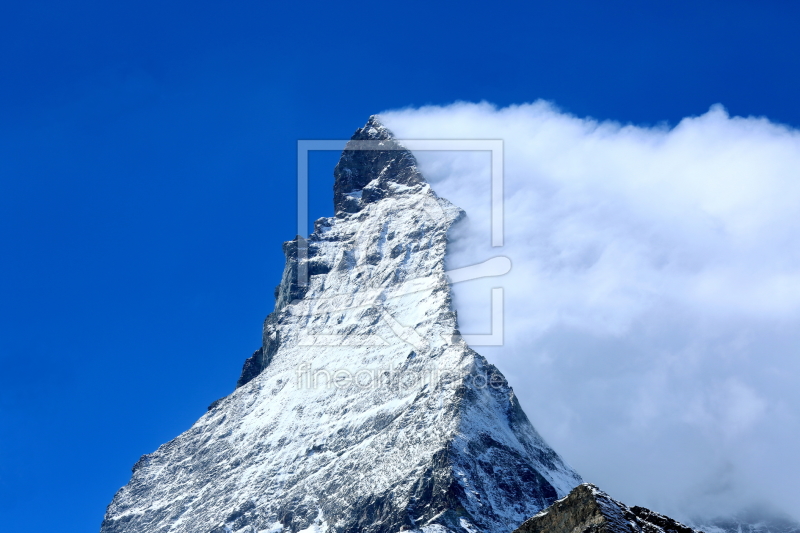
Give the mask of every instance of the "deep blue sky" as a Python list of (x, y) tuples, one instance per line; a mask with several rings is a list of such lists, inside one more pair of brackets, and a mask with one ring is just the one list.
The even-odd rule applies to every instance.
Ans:
[[(261, 321), (270, 312), (283, 261), (279, 243), (294, 236), (296, 139), (347, 137), (373, 113), (402, 106), (485, 100), (501, 105), (546, 98), (576, 115), (651, 124), (702, 113), (719, 101), (733, 114), (762, 116), (800, 126), (800, 3), (789, 1), (524, 2), (519, 4), (446, 2), (357, 2), (274, 6), (266, 2), (45, 2), (33, 0), (0, 5), (0, 401), (0, 522), (4, 531), (37, 530), (67, 532), (97, 531), (106, 506), (138, 458), (189, 427), (213, 400), (232, 391), (243, 360), (259, 346)], [(313, 158), (313, 217), (330, 214), (333, 154)]]

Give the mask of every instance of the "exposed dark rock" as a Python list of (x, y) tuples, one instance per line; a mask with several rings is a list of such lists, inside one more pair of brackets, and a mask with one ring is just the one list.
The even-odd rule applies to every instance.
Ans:
[[(214, 401), (208, 406), (207, 411), (210, 411), (217, 407), (226, 397), (222, 397)], [(249, 358), (248, 361), (250, 360)]]
[[(294, 240), (283, 243), (283, 249), (286, 259), (284, 270), (281, 281), (276, 290), (276, 295), (275, 312), (279, 311), (287, 305), (296, 300), (302, 299), (307, 291), (307, 275), (308, 277), (307, 263), (310, 257), (313, 257), (313, 248), (308, 246), (307, 240), (301, 236), (297, 236)], [(306, 269), (302, 274), (305, 279), (301, 279), (300, 272), (301, 267)]]
[[(263, 347), (257, 350), (244, 362), (240, 378), (238, 380), (236, 386), (240, 387), (248, 382), (258, 375), (264, 369), (263, 360)], [(220, 401), (219, 400), (211, 404), (208, 409), (210, 411)]]
[(278, 319), (277, 311), (269, 315), (265, 321), (262, 332), (262, 347), (255, 351), (244, 363), (241, 374), (236, 386), (238, 388), (249, 382), (261, 373), (268, 366), (279, 347), (280, 343), (280, 334), (275, 326)]
[(612, 498), (592, 484), (584, 483), (573, 489), (565, 498), (558, 500), (549, 507), (523, 523), (514, 533), (698, 533), (697, 531), (673, 519), (642, 507), (630, 507)]
[[(375, 145), (374, 149), (367, 145), (362, 149), (357, 149), (354, 143), (348, 143), (334, 171), (334, 207), (336, 213), (351, 213), (358, 212), (364, 204), (373, 203), (391, 194), (388, 188), (389, 182), (408, 186), (421, 184), (425, 181), (417, 170), (415, 157), (395, 141), (390, 131), (382, 125), (376, 116), (372, 116), (364, 127), (357, 129), (350, 141), (372, 141)], [(386, 150), (378, 149), (385, 146)]]
[(139, 469), (145, 467), (149, 464), (149, 454), (145, 454), (140, 457), (140, 459), (133, 465), (132, 470), (132, 472), (136, 472)]

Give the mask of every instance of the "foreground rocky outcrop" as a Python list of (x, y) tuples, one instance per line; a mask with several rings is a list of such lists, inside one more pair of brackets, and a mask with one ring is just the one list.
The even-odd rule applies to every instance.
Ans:
[(699, 533), (699, 532), (668, 517), (654, 512), (642, 507), (630, 507), (612, 498), (592, 484), (585, 483), (576, 487), (565, 497), (523, 523), (513, 533)]
[(434, 193), (418, 171), (415, 160), (374, 117), (352, 137), (354, 142), (368, 141), (367, 150), (350, 143), (335, 170), (335, 216), (318, 220), (312, 235), (285, 243), (286, 267), (276, 293), (275, 309), (264, 322), (262, 345), (246, 362), (234, 393), (215, 402), (189, 430), (137, 461), (130, 482), (114, 496), (101, 527), (101, 533), (275, 533), (282, 532), (393, 533), (405, 528), (429, 532), (506, 533), (571, 490), (581, 479), (535, 431), (502, 374), (460, 338), (444, 266), (448, 230), (464, 213)]

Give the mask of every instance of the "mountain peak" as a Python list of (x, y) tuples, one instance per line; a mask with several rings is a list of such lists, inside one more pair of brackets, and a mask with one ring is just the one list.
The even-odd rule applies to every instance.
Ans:
[(271, 532), (388, 533), (417, 529), (430, 533), (505, 533), (567, 492), (582, 480), (535, 431), (502, 374), (460, 338), (444, 266), (448, 230), (464, 212), (436, 194), (422, 177), (411, 154), (373, 116), (348, 144), (336, 168), (337, 215), (316, 220), (314, 232), (306, 239), (285, 242), (286, 265), (276, 295), (276, 307), (264, 322), (261, 347), (247, 360), (236, 390), (213, 405), (190, 429), (138, 461), (129, 483), (117, 493), (107, 510), (101, 533), (236, 533)]
[(334, 170), (334, 205), (336, 216), (359, 212), (365, 204), (375, 202), (387, 196), (407, 191), (407, 187), (418, 187), (426, 182), (417, 169), (417, 163), (412, 153), (400, 143), (396, 141), (392, 132), (381, 123), (377, 115), (373, 115), (362, 128), (357, 129), (351, 138)]
[(394, 139), (394, 135), (380, 120), (379, 115), (371, 115), (365, 125), (357, 130), (351, 138), (351, 140), (387, 140)]

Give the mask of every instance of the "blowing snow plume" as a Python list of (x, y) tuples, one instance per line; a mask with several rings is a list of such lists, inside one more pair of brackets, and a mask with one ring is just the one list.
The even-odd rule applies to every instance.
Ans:
[(676, 126), (640, 127), (573, 117), (544, 102), (499, 109), (487, 104), (462, 104), (385, 112), (380, 117), (399, 139), (504, 139), (505, 154), (505, 245), (491, 248), (489, 155), (484, 152), (418, 152), (419, 167), (438, 194), (466, 210), (467, 218), (452, 229), (446, 268), (457, 268), (500, 255), (510, 257), (513, 267), (506, 276), (454, 284), (453, 291), (462, 334), (488, 332), (491, 287), (505, 288), (504, 346), (478, 348), (506, 372), (537, 427), (586, 479), (598, 483), (617, 496), (685, 519), (729, 513), (766, 502), (799, 516), (797, 443), (800, 439), (800, 358), (800, 137), (797, 130), (759, 118), (730, 117), (720, 105), (703, 115), (684, 119)]

